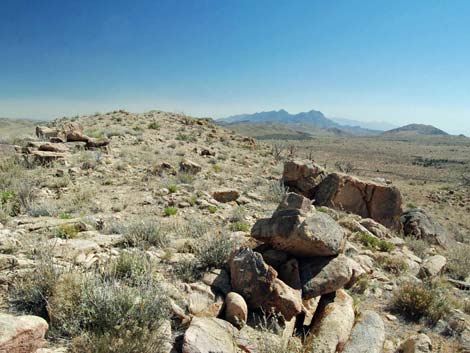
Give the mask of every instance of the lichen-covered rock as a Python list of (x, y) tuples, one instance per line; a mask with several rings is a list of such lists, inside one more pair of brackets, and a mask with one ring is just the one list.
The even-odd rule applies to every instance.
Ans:
[(222, 190), (216, 191), (213, 193), (213, 197), (216, 201), (224, 203), (235, 201), (241, 196), (237, 190), (225, 189), (227, 190)]
[(251, 233), (252, 237), (272, 246), (277, 249), (291, 254), (297, 256), (330, 256), (338, 254), (344, 244), (344, 239), (345, 235), (344, 231), (331, 217), (324, 213), (313, 211), (305, 214), (299, 210), (287, 209), (275, 212), (271, 218), (258, 220), (253, 227)]

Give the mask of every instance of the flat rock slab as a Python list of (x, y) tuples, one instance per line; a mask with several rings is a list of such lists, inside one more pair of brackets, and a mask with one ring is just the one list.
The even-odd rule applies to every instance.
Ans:
[(356, 323), (353, 329), (349, 340), (344, 348), (343, 353), (382, 353), (382, 351), (385, 339), (385, 330), (384, 323), (379, 314), (372, 311), (367, 311), (362, 313), (360, 321)]

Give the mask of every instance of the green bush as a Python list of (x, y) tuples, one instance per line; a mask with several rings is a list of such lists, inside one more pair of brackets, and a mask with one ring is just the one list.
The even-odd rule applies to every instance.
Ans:
[(72, 239), (76, 237), (79, 231), (76, 225), (72, 224), (66, 224), (60, 226), (53, 231), (52, 235), (57, 238), (66, 239)]
[(396, 312), (401, 314), (408, 319), (414, 321), (418, 321), (423, 318), (427, 319), (430, 323), (434, 324), (445, 316), (450, 311), (445, 297), (438, 286), (432, 283), (413, 283), (409, 282), (402, 285), (394, 294), (391, 301), (391, 309)]
[(390, 252), (395, 248), (393, 243), (388, 242), (384, 240), (379, 239), (376, 237), (366, 233), (359, 233), (357, 236), (360, 242), (366, 247), (373, 250), (377, 250), (377, 249), (383, 252)]
[(170, 193), (175, 193), (179, 190), (178, 189), (177, 185), (173, 184), (169, 186), (168, 189)]
[(147, 280), (152, 271), (152, 265), (148, 255), (141, 251), (131, 251), (129, 252), (121, 252), (119, 256), (109, 261), (104, 270), (104, 274), (106, 278), (121, 280), (130, 285), (138, 285)]
[(212, 205), (210, 205), (207, 207), (209, 212), (212, 214), (213, 214), (217, 211), (217, 207)]
[(238, 221), (233, 223), (230, 225), (230, 230), (235, 231), (241, 231), (245, 232), (249, 231), (250, 227), (249, 224), (242, 222)]
[(141, 221), (132, 223), (127, 226), (121, 226), (124, 233), (124, 243), (128, 246), (138, 246), (144, 248), (146, 248), (150, 246), (154, 246), (159, 248), (164, 246), (168, 244), (169, 238), (166, 232), (162, 228), (159, 224), (152, 220), (141, 220)]
[(155, 130), (159, 130), (160, 128), (160, 124), (158, 122), (154, 121), (152, 122), (148, 125), (148, 129)]
[(175, 207), (166, 207), (164, 210), (165, 217), (166, 216), (172, 216), (177, 214), (178, 209)]

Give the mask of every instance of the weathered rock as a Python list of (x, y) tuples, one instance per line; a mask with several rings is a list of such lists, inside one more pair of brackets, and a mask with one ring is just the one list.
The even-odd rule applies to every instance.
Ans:
[(288, 209), (275, 212), (271, 218), (258, 220), (253, 227), (251, 233), (252, 237), (271, 245), (275, 248), (297, 256), (329, 256), (338, 254), (343, 246), (345, 233), (341, 227), (329, 216), (324, 213), (314, 211), (307, 214), (303, 214), (298, 210), (292, 210)]
[(187, 159), (185, 159), (180, 162), (180, 172), (182, 172), (194, 175), (198, 173), (202, 170), (202, 167), (198, 164)]
[(193, 318), (189, 327), (184, 334), (182, 353), (213, 353), (217, 352), (232, 353), (238, 353), (236, 340), (238, 335), (238, 330), (226, 321), (214, 318)]
[(300, 274), (302, 285), (302, 295), (304, 299), (310, 299), (322, 295), (334, 292), (339, 289), (349, 285), (359, 276), (364, 273), (359, 264), (344, 255), (341, 254), (334, 258), (322, 257), (324, 258), (316, 258), (302, 261), (300, 265)]
[(37, 126), (36, 129), (36, 136), (41, 139), (45, 139), (47, 140), (51, 138), (52, 137), (57, 137), (58, 135), (58, 131), (54, 129), (52, 129), (48, 127), (41, 126)]
[(423, 239), (434, 244), (444, 245), (447, 243), (448, 235), (442, 226), (430, 216), (422, 209), (415, 209), (404, 212), (400, 220), (402, 221), (405, 235), (412, 236), (419, 239)]
[(105, 147), (109, 145), (110, 141), (109, 139), (98, 139), (88, 138), (88, 139), (86, 142), (85, 148), (88, 149), (92, 149), (101, 148)]
[(282, 178), (282, 182), (292, 191), (297, 192), (309, 198), (312, 198), (315, 187), (326, 177), (326, 172), (318, 165), (310, 161), (287, 161), (284, 165), (284, 169)]
[(326, 305), (318, 315), (318, 319), (316, 319), (311, 333), (307, 340), (306, 344), (310, 352), (321, 353), (334, 353), (342, 350), (350, 335), (354, 322), (354, 318), (353, 299), (343, 290), (338, 290), (334, 301)]
[(277, 211), (286, 210), (300, 210), (304, 212), (309, 212), (312, 208), (312, 201), (309, 199), (299, 194), (293, 193), (291, 192), (286, 194), (286, 195), (278, 206)]
[(381, 239), (384, 239), (392, 237), (390, 230), (381, 224), (369, 218), (364, 219), (360, 220), (360, 224), (377, 237)]
[(53, 152), (64, 153), (68, 152), (68, 148), (65, 144), (59, 143), (44, 143), (46, 144), (41, 144), (38, 149), (41, 151)]
[(397, 188), (368, 181), (363, 181), (345, 174), (334, 173), (327, 176), (317, 187), (314, 194), (314, 204), (333, 208), (357, 214), (364, 218), (371, 218), (385, 226), (397, 230), (401, 230), (401, 226), (400, 217), (402, 213), (402, 197), (400, 192)]
[(231, 291), (226, 297), (225, 302), (226, 306), (225, 313), (225, 319), (231, 323), (235, 326), (240, 328), (246, 323), (248, 315), (248, 308), (246, 303), (243, 297), (237, 293)]
[(67, 142), (87, 142), (90, 138), (83, 134), (83, 127), (79, 124), (75, 122), (68, 122), (61, 127), (61, 134), (59, 134), (59, 138), (62, 133), (64, 135)]
[(62, 153), (55, 152), (41, 151), (31, 151), (30, 155), (26, 158), (27, 161), (35, 164), (48, 165), (53, 163), (54, 161), (63, 159), (65, 155)]
[(210, 286), (213, 290), (218, 291), (226, 295), (231, 291), (230, 277), (226, 271), (222, 269), (215, 269), (205, 273), (202, 279), (203, 283)]
[(360, 321), (356, 323), (351, 333), (350, 339), (346, 344), (343, 353), (382, 353), (382, 351), (385, 339), (385, 329), (383, 321), (379, 315), (372, 311), (367, 311), (362, 313)]
[(425, 259), (421, 266), (419, 273), (419, 278), (433, 277), (441, 273), (447, 262), (446, 258), (444, 256), (440, 255), (435, 255)]
[(279, 269), (279, 278), (285, 283), (292, 288), (300, 290), (302, 286), (300, 277), (299, 266), (298, 260), (294, 258), (281, 265)]
[(230, 265), (232, 290), (242, 295), (246, 301), (249, 308), (254, 309), (261, 308), (270, 313), (272, 309), (282, 314), (287, 321), (301, 312), (302, 306), (300, 291), (293, 289), (277, 278), (278, 274), (273, 268), (265, 263), (261, 254), (248, 249), (241, 249), (231, 258)]
[(191, 290), (188, 299), (188, 310), (192, 315), (200, 317), (217, 317), (221, 313), (223, 305), (223, 301), (221, 297), (217, 296), (211, 291), (210, 287), (204, 284), (193, 284), (190, 286)]
[(44, 319), (34, 316), (14, 316), (6, 314), (0, 314), (0, 352), (17, 353), (32, 353), (46, 344), (44, 337), (48, 328), (48, 324)]
[(432, 343), (430, 338), (426, 335), (421, 333), (421, 334), (416, 335), (409, 338), (399, 346), (402, 353), (432, 353)]
[(236, 201), (240, 196), (239, 192), (236, 190), (226, 189), (228, 190), (220, 190), (213, 193), (213, 198), (219, 202), (225, 203), (227, 202)]

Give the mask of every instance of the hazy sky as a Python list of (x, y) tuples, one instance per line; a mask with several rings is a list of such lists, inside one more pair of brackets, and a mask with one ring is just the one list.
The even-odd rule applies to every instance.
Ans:
[(46, 118), (125, 108), (132, 111), (158, 109), (182, 112), (192, 115), (218, 117), (234, 114), (284, 108), (293, 113), (313, 109), (322, 110), (326, 115), (361, 120), (384, 120), (399, 125), (412, 122), (433, 124), (448, 131), (470, 134), (470, 1), (464, 0), (395, 0), (391, 1), (363, 0), (325, 1), (303, 0), (295, 1), (261, 0), (167, 0), (124, 1), (86, 0), (0, 0), (0, 116)]

